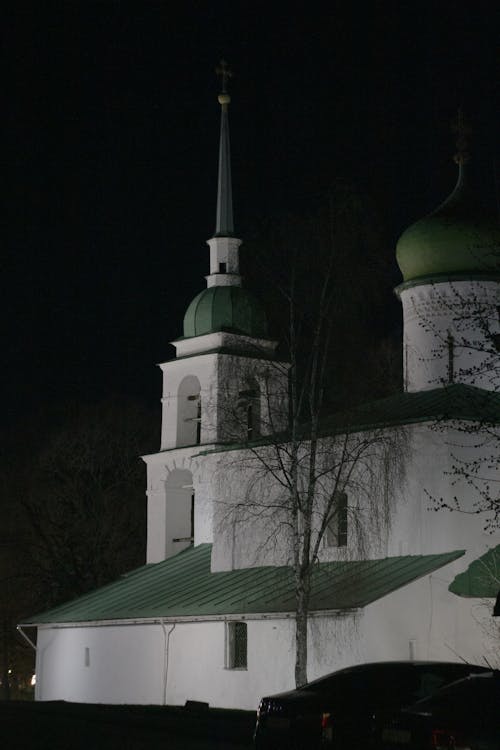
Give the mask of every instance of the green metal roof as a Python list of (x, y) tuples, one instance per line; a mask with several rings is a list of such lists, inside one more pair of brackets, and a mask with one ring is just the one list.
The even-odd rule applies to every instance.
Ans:
[(195, 297), (189, 305), (184, 317), (184, 338), (188, 338), (214, 332), (223, 331), (233, 332), (259, 338), (268, 338), (268, 332), (266, 315), (259, 301), (246, 289), (236, 286), (212, 286), (204, 290)]
[(500, 590), (500, 545), (498, 545), (471, 563), (465, 571), (455, 577), (449, 588), (451, 592), (463, 597), (477, 597), (496, 598)]
[[(177, 617), (199, 618), (226, 615), (246, 615), (264, 613), (290, 613), (294, 611), (294, 579), (291, 567), (261, 567), (210, 573), (211, 545), (201, 543), (159, 563), (146, 565), (110, 584), (70, 602), (33, 617), (22, 624), (27, 625)], [(436, 555), (395, 557), (375, 560), (323, 563), (316, 566), (313, 576), (311, 603), (311, 611), (358, 608), (366, 605), (460, 557), (464, 552), (460, 550)]]
[(422, 421), (455, 419), (480, 421), (497, 425), (500, 421), (500, 394), (473, 386), (457, 383), (424, 391), (400, 393), (362, 405), (348, 414), (338, 414), (325, 419), (322, 424), (323, 431), (339, 426), (344, 428), (349, 427), (378, 426), (398, 424), (409, 424)]
[[(475, 421), (484, 425), (500, 425), (500, 393), (495, 392), (463, 384), (457, 383), (424, 391), (398, 393), (388, 397), (360, 405), (349, 412), (339, 412), (323, 418), (320, 425), (320, 435), (325, 436), (349, 432), (353, 433), (399, 425), (407, 425), (422, 422), (432, 422), (437, 424), (451, 420)], [(249, 442), (234, 442), (212, 446), (207, 450), (201, 450), (199, 455), (236, 450), (249, 447)], [(280, 441), (284, 443), (291, 438), (285, 430), (280, 435), (263, 436), (251, 442), (252, 447), (262, 446)], [(301, 439), (307, 441), (310, 435), (308, 425), (303, 425)]]

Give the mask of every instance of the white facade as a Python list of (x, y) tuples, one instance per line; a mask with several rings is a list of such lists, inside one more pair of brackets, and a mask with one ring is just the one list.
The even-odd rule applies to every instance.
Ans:
[[(284, 429), (287, 417), (287, 365), (275, 359), (275, 343), (263, 337), (262, 328), (216, 325), (197, 317), (196, 297), (189, 309), (191, 330), (175, 343), (177, 358), (161, 365), (163, 373), (161, 451), (146, 457), (148, 518), (146, 563), (160, 563), (192, 545), (212, 544), (211, 573), (260, 567), (291, 565), (291, 551), (286, 522), (266, 509), (279, 506), (280, 486), (246, 443)], [(492, 616), (493, 602), (454, 595), (447, 587), (473, 562), (499, 543), (498, 535), (484, 533), (482, 516), (476, 512), (477, 491), (453, 475), (457, 462), (492, 450), (450, 418), (439, 423), (430, 413), (428, 422), (408, 419), (406, 427), (385, 427), (387, 434), (405, 433), (404, 477), (380, 522), (383, 486), (355, 483), (361, 467), (376, 476), (381, 464), (392, 457), (374, 450), (354, 471), (343, 492), (358, 521), (358, 528), (347, 519), (342, 543), (330, 542), (320, 548), (319, 562), (465, 553), (456, 559), (358, 609), (310, 613), (308, 677), (312, 679), (339, 668), (368, 661), (411, 659), (465, 660), (499, 666), (500, 628)], [(38, 700), (181, 705), (187, 700), (208, 701), (212, 706), (255, 709), (262, 695), (293, 688), (295, 650), (293, 613), (142, 618), (42, 624), (38, 627), (36, 696)], [(453, 383), (464, 383), (492, 391), (500, 386), (492, 336), (499, 334), (500, 283), (471, 279), (405, 282), (398, 290), (403, 305), (405, 392), (416, 394)], [(222, 170), (218, 196), (224, 222), (210, 242), (210, 273), (207, 278), (210, 301), (216, 292), (226, 299), (229, 286), (241, 293), (238, 256), (239, 240), (233, 237), (229, 170)], [(246, 623), (243, 664), (232, 660), (236, 623)], [(465, 513), (436, 510), (436, 500), (452, 505), (455, 494), (465, 497)], [(335, 448), (333, 436), (320, 443), (325, 462)], [(498, 463), (492, 460), (488, 468), (492, 481), (498, 481)], [(223, 136), (226, 131), (228, 96), (223, 94)], [(262, 508), (254, 513), (256, 496)], [(252, 301), (241, 296), (243, 308)]]
[[(187, 622), (185, 618), (149, 621), (79, 624), (38, 628), (36, 699), (87, 702), (183, 705), (186, 700), (201, 700), (220, 707), (254, 709), (262, 695), (293, 688), (294, 642), (294, 617), (257, 616), (204, 618)], [(460, 437), (452, 429), (439, 430), (432, 424), (409, 426), (410, 448), (406, 480), (397, 497), (390, 530), (373, 557), (432, 554), (464, 548), (465, 556), (357, 611), (325, 614), (316, 613), (309, 622), (309, 680), (345, 666), (368, 661), (406, 659), (465, 660), (498, 665), (499, 627), (491, 617), (492, 601), (459, 597), (449, 592), (448, 585), (477, 558), (499, 541), (483, 531), (481, 517), (432, 510), (431, 497), (450, 497), (452, 492), (446, 472), (452, 464), (451, 452)], [(166, 536), (187, 532), (178, 512), (183, 492), (195, 494), (194, 543), (213, 542), (213, 569), (283, 563), (284, 548), (272, 548), (260, 560), (255, 555), (262, 529), (243, 522), (236, 535), (230, 526), (221, 527), (214, 521), (226, 508), (226, 500), (217, 494), (224, 485), (219, 478), (230, 460), (228, 452), (193, 456), (193, 448), (168, 450), (148, 458), (149, 506), (148, 550), (152, 563), (177, 552), (179, 547), (169, 546)], [(235, 619), (245, 620), (248, 631), (247, 669), (227, 668), (227, 623)], [(239, 540), (241, 548), (236, 552), (233, 544)]]
[(498, 365), (498, 352), (493, 342), (494, 337), (500, 333), (500, 283), (492, 280), (451, 280), (403, 285), (399, 294), (403, 308), (404, 334), (404, 378), (405, 390), (412, 392), (430, 389), (454, 382), (459, 382), (490, 390), (497, 390), (500, 386), (500, 369)]
[[(245, 446), (248, 403), (252, 405), (252, 438), (270, 432), (270, 410), (274, 409), (283, 421), (286, 410), (286, 366), (273, 360), (274, 343), (223, 332), (177, 341), (177, 359), (163, 364), (162, 431), (160, 452), (146, 457), (148, 517), (147, 563), (159, 563), (193, 544), (212, 543), (212, 572), (290, 564), (290, 545), (285, 531), (270, 535), (270, 516), (245, 513), (246, 501), (257, 493), (271, 504), (280, 489)], [(491, 615), (493, 602), (456, 596), (447, 589), (451, 582), (475, 560), (499, 543), (498, 535), (485, 534), (481, 515), (435, 510), (435, 500), (443, 499), (452, 505), (454, 494), (463, 495), (471, 504), (462, 509), (474, 511), (475, 493), (452, 477), (455, 462), (490, 449), (478, 447), (476, 436), (464, 433), (459, 422), (432, 420), (403, 427), (406, 443), (405, 478), (391, 504), (389, 524), (379, 527), (374, 509), (377, 497), (348, 495), (367, 533), (362, 552), (349, 526), (346, 547), (322, 547), (319, 561), (440, 554), (464, 549), (464, 556), (356, 611), (313, 613), (309, 623), (309, 680), (338, 668), (366, 661), (408, 659), (466, 660), (498, 666), (499, 626)], [(183, 704), (187, 700), (208, 701), (212, 706), (255, 709), (261, 695), (293, 688), (294, 618), (270, 614), (264, 615), (79, 623), (38, 627), (36, 699), (105, 703)], [(449, 363), (436, 355), (440, 335), (457, 324), (448, 302), (452, 289), (444, 284), (415, 286), (402, 292), (405, 323), (406, 376), (409, 391), (424, 391), (445, 379)], [(247, 623), (247, 668), (231, 668), (227, 661), (228, 623), (238, 620)], [(461, 286), (461, 294), (482, 294), (493, 322), (498, 285)], [(466, 346), (460, 354), (453, 350), (455, 371), (468, 383)], [(481, 348), (474, 355), (474, 372), (481, 370)], [(418, 308), (433, 318), (433, 326), (424, 325)], [(493, 388), (492, 381), (484, 377), (482, 387)]]

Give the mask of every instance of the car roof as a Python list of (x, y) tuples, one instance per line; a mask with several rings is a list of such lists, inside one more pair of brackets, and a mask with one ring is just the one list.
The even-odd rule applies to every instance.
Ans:
[(473, 672), (491, 672), (490, 668), (464, 662), (431, 661), (433, 660), (417, 661), (402, 660), (398, 661), (387, 661), (371, 662), (349, 666), (324, 675), (298, 688), (272, 695), (265, 696), (275, 698), (290, 696), (297, 694), (306, 694), (314, 691), (315, 686), (320, 685), (328, 680), (360, 673), (395, 670), (440, 669), (438, 668), (459, 670), (462, 669), (465, 677), (468, 673), (467, 669)]
[(464, 671), (471, 670), (474, 672), (490, 672), (492, 668), (463, 662), (433, 661), (432, 660), (418, 661), (401, 660), (399, 661), (390, 661), (370, 662), (363, 664), (353, 665), (324, 675), (308, 683), (306, 687), (314, 685), (331, 677), (353, 673), (360, 671), (375, 671), (379, 669), (390, 669), (394, 668), (399, 669), (407, 668), (407, 669), (439, 667), (448, 668), (457, 668), (462, 667)]

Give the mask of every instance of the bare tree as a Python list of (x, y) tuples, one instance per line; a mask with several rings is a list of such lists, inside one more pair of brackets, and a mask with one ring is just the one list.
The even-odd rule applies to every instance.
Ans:
[(23, 502), (30, 534), (30, 572), (33, 584), (38, 590), (42, 606), (49, 606), (103, 584), (142, 562), (145, 532), (145, 518), (143, 496), (143, 465), (138, 456), (151, 447), (151, 414), (143, 407), (115, 401), (90, 406), (71, 407), (58, 427), (53, 429), (39, 453), (29, 490)]
[(6, 700), (19, 697), (22, 691), (29, 687), (34, 668), (33, 652), (16, 632), (16, 623), (34, 609), (34, 599), (27, 571), (27, 552), (29, 545), (29, 534), (22, 511), (22, 503), (26, 489), (26, 475), (24, 459), (29, 450), (24, 452), (16, 442), (16, 436), (11, 433), (3, 433), (0, 442), (0, 505), (2, 513), (2, 526), (0, 536), (0, 676), (1, 686), (0, 695)]
[[(322, 211), (304, 222), (292, 221), (273, 242), (287, 250), (274, 287), (275, 305), (284, 324), (282, 335), (286, 348), (286, 362), (272, 362), (246, 372), (247, 380), (255, 385), (226, 400), (234, 405), (229, 424), (228, 441), (247, 439), (246, 448), (224, 463), (225, 477), (234, 484), (235, 476), (230, 467), (246, 479), (238, 484), (247, 488), (242, 498), (233, 490), (234, 504), (223, 520), (234, 529), (239, 523), (248, 529), (260, 524), (260, 551), (271, 546), (278, 551), (274, 558), (293, 567), (295, 582), (296, 651), (295, 678), (297, 686), (307, 683), (308, 620), (313, 570), (329, 545), (358, 558), (367, 551), (370, 539), (382, 539), (390, 521), (391, 502), (404, 470), (405, 437), (401, 430), (363, 429), (356, 427), (355, 411), (350, 408), (362, 392), (349, 355), (347, 329), (360, 330), (369, 299), (374, 297), (374, 273), (369, 275), (372, 246), (367, 240), (365, 224), (359, 223), (360, 206), (355, 194), (329, 199)], [(247, 417), (257, 397), (260, 405), (258, 426)], [(333, 406), (338, 406), (337, 417), (327, 420), (324, 413)], [(351, 367), (350, 381), (345, 377)]]

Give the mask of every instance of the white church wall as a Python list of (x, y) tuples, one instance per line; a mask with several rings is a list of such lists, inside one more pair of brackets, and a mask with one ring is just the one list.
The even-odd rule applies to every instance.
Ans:
[[(485, 516), (474, 512), (474, 504), (479, 498), (477, 491), (465, 481), (453, 476), (453, 469), (458, 461), (465, 460), (473, 454), (479, 460), (481, 451), (486, 458), (491, 447), (478, 448), (476, 435), (469, 435), (447, 423), (431, 423), (409, 427), (410, 445), (405, 484), (399, 494), (386, 553), (391, 556), (404, 555), (432, 554), (461, 549), (466, 550), (466, 556), (461, 558), (460, 567), (466, 567), (474, 559), (485, 553), (488, 549), (498, 543), (498, 534), (487, 533), (484, 528)], [(466, 513), (437, 508), (436, 501), (443, 499), (452, 505), (454, 496), (461, 498), (461, 506)]]
[(500, 333), (500, 324), (497, 308), (500, 303), (500, 286), (494, 281), (463, 280), (459, 281), (422, 284), (408, 287), (400, 292), (404, 321), (404, 381), (406, 391), (418, 391), (434, 388), (452, 381), (466, 383), (487, 389), (498, 389), (500, 372), (496, 364), (496, 352), (492, 346), (490, 335)]
[(65, 700), (74, 702), (184, 705), (186, 700), (208, 701), (212, 706), (255, 710), (264, 692), (277, 692), (293, 686), (293, 643), (294, 623), (290, 620), (251, 620), (247, 622), (248, 632), (248, 669), (230, 669), (226, 667), (226, 624), (222, 621), (211, 622), (148, 624), (86, 627), (40, 628), (38, 638), (36, 700)]
[(466, 661), (477, 664), (498, 666), (500, 650), (500, 630), (492, 618), (493, 601), (459, 597), (448, 591), (448, 586), (461, 568), (457, 561), (369, 605), (365, 610), (361, 649), (362, 661), (372, 661), (402, 659), (457, 661)]
[[(291, 565), (293, 557), (289, 498), (280, 477), (278, 456), (274, 446), (263, 446), (249, 450), (230, 450), (222, 455), (218, 473), (218, 492), (214, 512), (214, 545), (212, 555), (212, 571), (267, 565)], [(313, 522), (318, 530), (323, 517), (325, 500), (335, 488), (340, 486), (347, 499), (347, 543), (334, 541), (331, 536), (325, 535), (319, 550), (319, 561), (363, 559), (384, 556), (387, 552), (387, 539), (396, 501), (383, 479), (384, 460), (394, 446), (394, 462), (404, 462), (402, 445), (400, 455), (396, 456), (399, 440), (405, 440), (399, 429), (391, 434), (390, 429), (367, 437), (367, 433), (351, 434), (347, 449), (342, 436), (324, 439), (317, 453), (317, 467), (324, 463), (326, 468), (318, 488)], [(308, 447), (305, 442), (299, 449), (304, 455), (304, 471), (308, 465)], [(337, 485), (339, 464), (345, 477)], [(285, 451), (280, 455), (286, 466), (287, 459)]]
[(37, 677), (36, 700), (64, 700), (73, 702), (146, 704), (163, 702), (163, 673), (164, 636), (161, 626), (136, 625), (131, 626), (69, 627), (58, 628), (40, 627), (38, 633), (36, 673)]
[(279, 522), (282, 514), (272, 506), (280, 503), (282, 489), (269, 473), (265, 471), (262, 462), (249, 451), (241, 450), (232, 450), (221, 453), (215, 476), (218, 491), (214, 508), (214, 536), (211, 568), (213, 572), (266, 565), (284, 565), (290, 563), (290, 547), (287, 536), (287, 526)]

